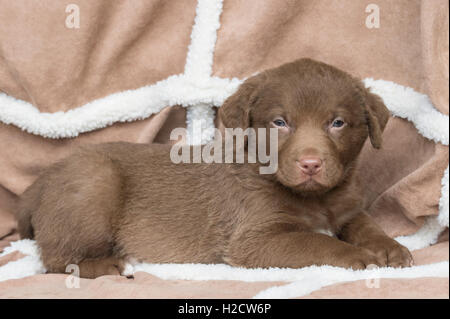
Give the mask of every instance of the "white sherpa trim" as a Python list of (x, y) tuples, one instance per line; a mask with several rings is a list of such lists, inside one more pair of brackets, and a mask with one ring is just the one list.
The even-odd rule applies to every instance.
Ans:
[(37, 245), (35, 240), (26, 239), (22, 239), (14, 242), (11, 242), (9, 247), (4, 248), (4, 250), (0, 253), (0, 257), (2, 257), (8, 254), (16, 251), (20, 252), (25, 255), (35, 256), (39, 256), (40, 254), (40, 250), (38, 246)]
[(186, 114), (187, 118), (186, 120), (187, 126), (186, 130), (187, 134), (186, 139), (188, 144), (193, 145), (200, 145), (205, 144), (211, 140), (214, 136), (215, 122), (214, 124), (215, 111), (210, 105), (201, 103), (194, 106), (189, 107)]
[[(324, 287), (339, 283), (350, 282), (361, 280), (368, 280), (370, 284), (373, 280), (386, 278), (405, 278), (409, 279), (413, 278), (438, 277), (449, 278), (449, 261), (420, 266), (416, 266), (407, 268), (381, 268), (369, 270), (354, 271), (335, 267), (310, 267), (298, 270), (298, 275), (302, 275), (302, 279), (284, 286), (272, 287), (260, 292), (253, 297), (256, 299), (262, 299), (289, 298), (305, 296)], [(380, 285), (383, 285), (381, 280)]]
[(45, 273), (45, 269), (39, 257), (31, 256), (26, 256), (16, 261), (12, 261), (3, 266), (0, 267), (0, 282), (13, 279), (18, 279), (35, 275)]
[[(211, 79), (215, 45), (217, 38), (217, 31), (220, 26), (220, 17), (223, 5), (222, 0), (199, 0), (197, 6), (195, 22), (191, 35), (191, 41), (187, 56), (185, 68), (185, 76), (190, 79), (192, 83), (207, 83)], [(194, 145), (204, 144), (208, 142), (213, 138), (215, 125), (214, 122), (214, 111), (211, 104), (199, 103), (200, 104), (187, 108), (187, 143)], [(201, 127), (201, 131), (197, 133), (194, 129), (194, 122)]]
[(440, 212), (438, 216), (438, 220), (441, 225), (447, 227), (449, 227), (449, 168), (448, 166), (443, 176), (442, 182), (441, 197), (439, 203), (439, 208)]
[(217, 31), (220, 27), (220, 17), (223, 5), (223, 0), (199, 0), (197, 5), (195, 23), (191, 35), (191, 42), (188, 51), (184, 75), (198, 79), (207, 79), (211, 76), (212, 72), (213, 61), (215, 45), (217, 38)]
[[(338, 282), (347, 281), (349, 277), (355, 280), (372, 278), (375, 273), (379, 273), (393, 276), (391, 278), (398, 276), (399, 269), (389, 268), (381, 268), (374, 270), (353, 270), (330, 266), (311, 266), (298, 269), (286, 268), (267, 268), (269, 269), (257, 268), (251, 269), (238, 267), (234, 267), (224, 264), (154, 264), (142, 263), (134, 266), (134, 272), (142, 271), (166, 280), (236, 280), (248, 282), (255, 282), (268, 281), (273, 282), (280, 281), (289, 282), (310, 279), (321, 281), (320, 279), (325, 278), (328, 282), (332, 279)], [(424, 277), (428, 276), (437, 277), (449, 277), (448, 261), (446, 261), (447, 267), (446, 272), (434, 273), (436, 272), (416, 272), (418, 276)], [(407, 269), (421, 269), (425, 266), (415, 266)], [(340, 275), (333, 278), (336, 273)], [(346, 274), (345, 279), (341, 274)]]
[(440, 235), (444, 228), (438, 221), (436, 216), (431, 216), (425, 220), (424, 225), (415, 233), (411, 235), (403, 236), (396, 237), (395, 240), (406, 247), (410, 250), (415, 250), (424, 248), (436, 243)]
[[(6, 124), (12, 124), (29, 133), (49, 138), (70, 138), (75, 137), (82, 133), (88, 132), (111, 125), (117, 122), (129, 122), (147, 118), (169, 105), (191, 106), (205, 104), (220, 106), (228, 96), (234, 92), (239, 85), (239, 81), (235, 80), (222, 79), (215, 77), (211, 78), (207, 81), (194, 83), (184, 75), (176, 75), (152, 85), (143, 87), (139, 89), (115, 93), (104, 98), (92, 101), (80, 107), (65, 112), (47, 113), (42, 113), (30, 103), (16, 99), (0, 92), (0, 121)], [(207, 114), (208, 120), (210, 116), (213, 122), (213, 114)]]
[[(312, 266), (299, 269), (280, 268), (260, 269), (251, 269), (235, 267), (223, 264), (212, 265), (202, 264), (156, 264), (140, 263), (135, 265), (127, 264), (126, 269), (127, 275), (142, 271), (153, 275), (165, 280), (237, 280), (247, 282), (259, 282), (263, 281), (276, 282), (294, 282), (285, 286), (273, 287), (256, 294), (255, 298), (285, 298), (302, 296), (326, 286), (338, 283), (367, 279), (372, 280), (376, 278), (412, 278), (435, 277), (449, 277), (449, 263), (446, 261), (427, 265), (401, 269), (387, 268), (380, 268), (368, 270), (352, 270), (329, 266)], [(12, 279), (17, 279), (33, 275), (44, 273), (45, 269), (40, 259), (39, 249), (34, 241), (26, 239), (11, 243), (0, 256), (1, 257), (11, 252), (18, 251), (28, 256), (0, 267), (0, 281)]]
[(4, 256), (15, 251), (19, 251), (23, 254), (28, 255), (18, 260), (10, 262), (0, 267), (0, 281), (3, 281), (13, 279), (17, 279), (26, 277), (42, 273), (46, 271), (40, 258), (40, 254), (38, 246), (34, 240), (25, 239), (14, 242), (12, 242), (10, 246), (5, 248), (1, 254), (0, 252), (0, 257)]

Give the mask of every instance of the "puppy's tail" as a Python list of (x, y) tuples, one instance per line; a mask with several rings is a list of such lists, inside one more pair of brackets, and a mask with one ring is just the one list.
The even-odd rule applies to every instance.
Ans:
[(18, 222), (18, 230), (20, 235), (22, 239), (33, 239), (34, 235), (32, 224), (32, 215), (33, 211), (39, 209), (40, 203), (40, 187), (39, 183), (34, 183), (21, 195), (17, 209), (17, 213), (16, 217)]

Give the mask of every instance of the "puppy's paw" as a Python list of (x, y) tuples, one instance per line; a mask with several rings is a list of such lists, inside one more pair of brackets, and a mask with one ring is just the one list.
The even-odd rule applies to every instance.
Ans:
[(120, 275), (124, 272), (125, 264), (123, 260), (118, 258), (112, 257), (108, 257), (104, 258), (88, 259), (82, 261), (79, 265), (80, 273), (80, 278), (85, 278), (94, 279), (101, 276), (110, 275)]
[(382, 267), (386, 266), (383, 258), (380, 258), (375, 254), (369, 250), (362, 248), (353, 249), (347, 253), (345, 255), (342, 259), (342, 263), (341, 267), (350, 268), (354, 270), (360, 270), (375, 266)]
[(386, 266), (391, 267), (400, 268), (405, 267), (409, 267), (413, 265), (413, 258), (409, 250), (394, 240), (388, 237), (384, 238), (378, 239), (365, 244), (363, 247), (369, 250), (375, 254)]

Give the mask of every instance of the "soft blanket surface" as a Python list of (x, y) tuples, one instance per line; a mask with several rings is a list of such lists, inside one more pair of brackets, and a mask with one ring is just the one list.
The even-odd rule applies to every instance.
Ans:
[[(227, 298), (327, 298), (448, 298), (448, 79), (448, 1), (407, 0), (377, 1), (380, 11), (380, 28), (365, 27), (369, 0), (261, 1), (218, 0), (77, 1), (80, 12), (80, 28), (70, 29), (64, 22), (67, 16), (66, 3), (47, 0), (39, 2), (0, 0), (0, 110), (0, 271), (0, 297), (89, 298), (188, 298)], [(300, 57), (311, 57), (334, 65), (364, 79), (365, 84), (381, 96), (393, 115), (384, 134), (383, 148), (377, 152), (366, 145), (361, 156), (360, 165), (369, 212), (389, 235), (414, 250), (415, 266), (409, 269), (383, 269), (358, 272), (329, 267), (310, 267), (303, 269), (244, 270), (221, 265), (137, 265), (128, 271), (134, 272), (134, 279), (107, 276), (92, 280), (81, 279), (78, 286), (69, 275), (45, 275), (34, 242), (19, 240), (13, 213), (18, 197), (35, 179), (41, 170), (68, 154), (79, 144), (119, 141), (150, 143), (170, 143), (169, 134), (174, 127), (190, 126), (198, 119), (206, 129), (220, 123), (214, 111), (237, 87), (246, 76)], [(191, 136), (190, 142), (205, 142), (210, 138), (207, 129), (202, 136)]]

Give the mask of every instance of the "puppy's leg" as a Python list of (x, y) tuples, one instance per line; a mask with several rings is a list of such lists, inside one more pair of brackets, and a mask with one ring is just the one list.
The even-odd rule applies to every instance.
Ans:
[(379, 266), (384, 266), (383, 261), (379, 259), (372, 253), (366, 249), (354, 246), (329, 236), (317, 233), (301, 231), (283, 231), (281, 227), (276, 227), (276, 224), (269, 227), (242, 231), (240, 236), (236, 236), (231, 242), (226, 255), (225, 261), (231, 265), (249, 267), (282, 267), (299, 268), (312, 265), (329, 265), (347, 268), (360, 269), (364, 269), (368, 266), (373, 264)]
[(121, 275), (125, 268), (125, 263), (124, 259), (111, 256), (112, 257), (97, 258), (85, 259), (78, 263), (70, 263), (66, 265), (65, 261), (57, 258), (51, 257), (45, 259), (45, 264), (47, 268), (47, 273), (70, 273), (74, 274), (73, 271), (74, 270), (73, 266), (77, 266), (78, 268), (76, 273), (79, 277), (93, 279), (101, 276), (108, 275)]
[(364, 213), (360, 213), (344, 226), (339, 236), (343, 240), (347, 242), (369, 250), (376, 254), (379, 258), (383, 259), (387, 266), (394, 267), (407, 267), (413, 265), (413, 259), (411, 254), (408, 249), (386, 235), (382, 229), (373, 221), (371, 217)]
[[(62, 163), (50, 169), (42, 179), (45, 181), (38, 206), (32, 214), (31, 220), (36, 240), (40, 248), (43, 262), (49, 272), (65, 273), (67, 266), (73, 264), (80, 267), (81, 276), (93, 277), (105, 274), (118, 273), (114, 268), (121, 269), (120, 257), (117, 253), (115, 238), (115, 229), (116, 217), (121, 211), (121, 181), (119, 172), (111, 161), (101, 154), (88, 154), (74, 155)], [(24, 201), (31, 200), (25, 196)]]
[(114, 242), (109, 225), (103, 221), (96, 220), (92, 218), (93, 225), (90, 227), (86, 227), (78, 233), (73, 231), (69, 231), (64, 234), (49, 234), (36, 231), (36, 239), (40, 247), (41, 255), (44, 265), (49, 273), (66, 273), (74, 266), (78, 267), (80, 277), (87, 278), (93, 278), (104, 275), (117, 275), (121, 273), (123, 269), (124, 263), (121, 257), (114, 254)]
[(118, 258), (114, 257), (109, 257), (101, 259), (97, 258), (98, 259), (88, 259), (84, 260), (79, 264), (80, 272), (80, 277), (85, 278), (94, 278), (105, 275), (121, 275), (123, 272), (125, 267), (125, 263), (123, 259)]

